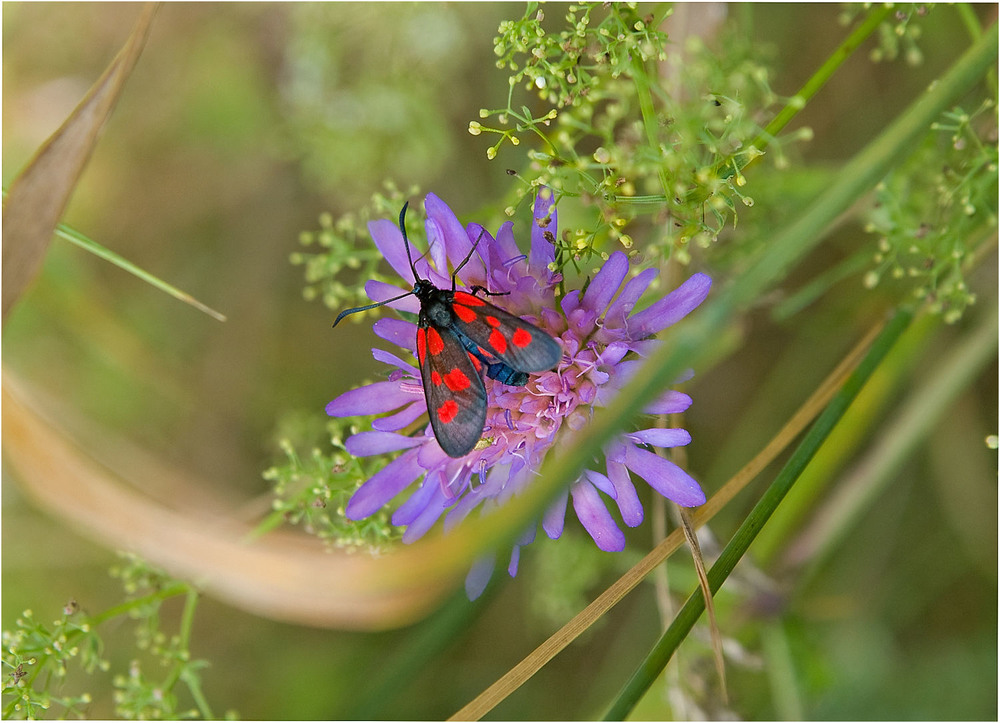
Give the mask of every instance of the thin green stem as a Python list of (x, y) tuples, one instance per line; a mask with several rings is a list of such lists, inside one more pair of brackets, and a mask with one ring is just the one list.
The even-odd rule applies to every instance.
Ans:
[(200, 681), (196, 675), (185, 675), (183, 676), (203, 720), (214, 720), (215, 718), (201, 688)]
[[(184, 608), (182, 614), (176, 647), (178, 651), (186, 651), (189, 647), (194, 615), (199, 598), (198, 593), (192, 588), (188, 588)], [(178, 660), (165, 680), (163, 686), (164, 690), (171, 690), (179, 678), (186, 665), (186, 661)]]
[(957, 3), (955, 7), (972, 40), (977, 40), (981, 37), (983, 30), (978, 18), (970, 3)]
[[(130, 273), (158, 289), (220, 321), (226, 321), (226, 316), (196, 299), (192, 296), (153, 275), (112, 251), (104, 247), (78, 231), (64, 224), (58, 224), (53, 234), (76, 245)], [(9, 192), (5, 187), (2, 191), (2, 195), (5, 200)]]
[(757, 137), (752, 143), (761, 151), (765, 149), (770, 139), (776, 136), (807, 104), (810, 99), (817, 93), (869, 35), (871, 35), (893, 10), (888, 4), (873, 7), (864, 22), (854, 30), (826, 60), (823, 64), (807, 81)]
[[(738, 529), (708, 574), (710, 588), (714, 594), (718, 591), (818, 449), (837, 424), (850, 404), (911, 321), (912, 313), (900, 310), (889, 322), (873, 343), (867, 355), (817, 420), (769, 488)], [(699, 589), (691, 595), (670, 626), (640, 665), (610, 708), (604, 720), (624, 720), (663, 669), (705, 608), (705, 600)]]
[[(647, 142), (651, 150), (655, 152), (659, 149), (658, 124), (648, 76), (643, 61), (639, 55), (635, 54), (632, 60), (632, 76), (635, 87)], [(667, 177), (666, 170), (662, 163), (657, 163), (657, 174), (666, 199), (669, 195), (669, 181)]]
[(799, 590), (804, 589), (819, 572), (859, 518), (898, 476), (894, 473), (934, 431), (947, 411), (996, 355), (998, 321), (995, 304), (992, 312), (986, 316), (960, 341), (950, 348), (928, 375), (928, 381), (917, 388), (896, 413), (894, 423), (875, 439), (870, 449), (856, 464), (853, 471), (832, 495), (804, 538), (797, 543), (800, 557), (809, 562), (800, 579)]
[(127, 613), (134, 609), (142, 607), (154, 602), (161, 601), (182, 594), (186, 594), (191, 587), (185, 583), (174, 583), (160, 590), (142, 597), (122, 603), (93, 616), (89, 620), (90, 626), (96, 626), (110, 619)]

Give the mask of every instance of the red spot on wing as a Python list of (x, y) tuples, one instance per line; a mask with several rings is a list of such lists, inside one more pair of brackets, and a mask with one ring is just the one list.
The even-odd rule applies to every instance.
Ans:
[(500, 327), (500, 321), (494, 316), (486, 316), (486, 320), (489, 325), (495, 328)]
[(511, 340), (514, 345), (521, 348), (529, 346), (532, 341), (532, 334), (523, 328), (517, 328), (514, 333)]
[(471, 382), (467, 376), (462, 371), (454, 367), (451, 371), (444, 375), (443, 379), (448, 388), (455, 392), (461, 391), (471, 386)]
[(454, 420), (459, 411), (459, 407), (455, 401), (451, 399), (447, 399), (437, 410), (437, 414), (440, 421), (446, 424)]
[[(468, 355), (474, 367), (477, 372), (481, 371), (481, 363), (477, 357), (470, 352)], [(481, 353), (483, 351), (480, 349)]]
[(493, 329), (490, 334), (488, 340), (490, 345), (495, 349), (498, 354), (505, 354), (507, 347), (507, 343), (505, 338), (497, 329)]
[(457, 317), (465, 323), (470, 323), (475, 320), (476, 316), (475, 312), (470, 308), (466, 306), (458, 304), (454, 304), (452, 308)]
[(426, 355), (426, 330), (422, 328), (418, 328), (417, 332), (416, 343), (418, 360), (421, 365), (424, 363)]
[(457, 291), (455, 294), (454, 298), (456, 302), (469, 306), (484, 306), (485, 302), (481, 299), (467, 292)]
[(427, 348), (432, 356), (439, 354), (444, 350), (444, 341), (439, 332), (435, 328), (431, 327), (427, 330)]
[(432, 383), (436, 386), (440, 386), (442, 384), (443, 380), (440, 374), (435, 370), (431, 370), (431, 379)]

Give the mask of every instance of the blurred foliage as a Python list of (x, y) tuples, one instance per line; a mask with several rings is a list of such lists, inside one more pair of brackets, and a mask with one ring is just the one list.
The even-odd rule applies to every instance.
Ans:
[(965, 273), (990, 245), (997, 226), (997, 149), (996, 98), (987, 98), (972, 115), (957, 107), (938, 123), (923, 145), (877, 189), (875, 208), (871, 211), (866, 231), (879, 234), (878, 253), (873, 256), (876, 267), (865, 276), (865, 286), (874, 287), (885, 276), (906, 281), (917, 298), (927, 299), (933, 312), (942, 314), (949, 324), (958, 321), (968, 305), (976, 301), (965, 280)]
[[(564, 262), (571, 264), (630, 244), (653, 261), (668, 253), (711, 269), (720, 284), (746, 267), (769, 236), (969, 45), (969, 21), (994, 22), (995, 7), (906, 6), (802, 109), (796, 120), (739, 179), (761, 126), (832, 52), (861, 6), (734, 4), (717, 35), (683, 38), (684, 64), (664, 71), (665, 87), (640, 88), (661, 61), (650, 51), (640, 75), (629, 54), (674, 33), (666, 6), (571, 8), (565, 5), (338, 4), (167, 4), (65, 217), (71, 227), (228, 314), (222, 326), (81, 251), (56, 240), (41, 275), (5, 328), (4, 362), (60, 400), (53, 407), (99, 457), (120, 433), (241, 502), (280, 487), (273, 514), (332, 537), (338, 510), (360, 473), (352, 469), (335, 489), (328, 472), (346, 461), (326, 440), (345, 433), (299, 417), (374, 374), (370, 334), (357, 325), (334, 338), (327, 306), (302, 304), (301, 261), (312, 296), (339, 307), (379, 271), (363, 230), (367, 220), (398, 214), (398, 199), (431, 188), (465, 219), (496, 225), (513, 213), (518, 224), (533, 185), (559, 188)], [(826, 565), (804, 582), (777, 563), (761, 570), (747, 559), (717, 599), (729, 664), (729, 709), (719, 707), (706, 632), (697, 628), (681, 652), (681, 674), (646, 696), (635, 716), (656, 719), (704, 710), (747, 718), (992, 719), (996, 718), (996, 455), (982, 441), (996, 430), (996, 366), (976, 380)], [(28, 685), (33, 656), (64, 634), (82, 641), (49, 658), (54, 681), (62, 664), (72, 682), (33, 703), (39, 716), (183, 715), (197, 703), (153, 694), (163, 683), (199, 681), (211, 710), (237, 709), (245, 718), (322, 719), (346, 716), (380, 672), (437, 624), (446, 641), (379, 699), (380, 718), (446, 718), (518, 661), (651, 542), (647, 526), (628, 532), (629, 552), (603, 563), (579, 527), (569, 526), (561, 543), (528, 547), (517, 580), (504, 579), (471, 621), (437, 615), (409, 629), (368, 635), (287, 626), (201, 599), (186, 647), (161, 634), (184, 616), (168, 607), (146, 611), (141, 657), (133, 629), (101, 628), (103, 646), (87, 647), (79, 611), (44, 626), (23, 610), (55, 610), (72, 598), (84, 609), (113, 610), (122, 594), (103, 574), (115, 559), (33, 507), (4, 479), (3, 628), (22, 640), (5, 637), (5, 695)], [(971, 323), (953, 312), (996, 306), (996, 91), (986, 86), (950, 114), (876, 192), (870, 214), (847, 218), (775, 293), (744, 319), (739, 351), (689, 381), (690, 467), (711, 491), (761, 446), (870, 322), (920, 288), (954, 324), (936, 335), (897, 394), (922, 386), (935, 350), (958, 344)], [(3, 8), (4, 185), (72, 109), (127, 33), (133, 18), (118, 5), (9, 3)], [(629, 598), (491, 714), (496, 719), (573, 719), (599, 716), (663, 623), (648, 585)], [(695, 586), (689, 564), (670, 566), (670, 589), (683, 596)], [(723, 540), (744, 515), (742, 497), (711, 526)], [(80, 669), (92, 665), (120, 695), (99, 694)], [(663, 146), (676, 150), (665, 169), (653, 161)], [(387, 525), (358, 545), (386, 543)], [(865, 273), (874, 271), (881, 282), (865, 290)]]
[[(131, 659), (127, 673), (113, 673), (112, 682), (115, 715), (128, 719), (214, 718), (201, 690), (199, 671), (207, 665), (207, 661), (190, 659), (191, 619), (199, 597), (189, 585), (172, 580), (161, 571), (131, 555), (120, 555), (123, 562), (112, 569), (112, 576), (120, 578), (126, 593), (126, 602), (95, 615), (86, 614), (73, 598), (64, 605), (61, 616), (49, 627), (39, 622), (31, 610), (25, 610), (17, 620), (13, 631), (3, 630), (3, 663), (12, 671), (3, 682), (4, 717), (10, 719), (88, 717), (92, 705), (108, 704), (98, 700), (104, 692), (71, 694), (66, 690), (77, 687), (78, 680), (67, 675), (72, 665), (93, 678), (91, 685), (107, 684), (102, 675), (111, 672), (111, 662), (104, 657), (105, 644), (96, 629), (114, 619), (126, 617), (135, 620), (135, 646), (147, 663), (154, 662), (169, 670), (163, 679), (152, 679), (141, 671), (143, 662), (139, 657)], [(160, 610), (164, 600), (181, 595), (187, 596), (179, 633), (168, 637), (160, 628)], [(182, 698), (178, 696), (177, 682), (184, 683)]]
[[(309, 416), (278, 430), (281, 448), (286, 456), (285, 461), (264, 471), (263, 477), (273, 485), (275, 499), (272, 505), (275, 513), (261, 523), (257, 531), (262, 533), (285, 522), (301, 526), (308, 532), (338, 547), (374, 553), (384, 550), (401, 538), (401, 529), (391, 525), (388, 508), (357, 522), (344, 517), (347, 502), (363, 481), (369, 478), (388, 462), (384, 458), (360, 459), (352, 456), (343, 448), (343, 440), (358, 429), (358, 420), (350, 417), (327, 421), (323, 426), (325, 434), (315, 434), (310, 428), (316, 426), (316, 416)], [(306, 447), (310, 442), (314, 444), (306, 457), (295, 450)], [(329, 445), (333, 448), (328, 452), (323, 450)], [(291, 433), (287, 426), (296, 428)]]

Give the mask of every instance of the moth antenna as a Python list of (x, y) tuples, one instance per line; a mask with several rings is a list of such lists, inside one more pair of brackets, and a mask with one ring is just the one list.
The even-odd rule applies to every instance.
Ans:
[(415, 282), (421, 278), (416, 271), (414, 262), (411, 255), (408, 239), (405, 227), (405, 216), (408, 206), (408, 201), (406, 201), (400, 212), (399, 219), (399, 226), (404, 240), (408, 261), (414, 276)]
[(411, 291), (389, 299), (384, 301), (371, 304), (360, 307), (355, 307), (342, 311), (336, 318), (332, 326), (335, 327), (342, 319), (348, 315), (359, 312), (382, 306), (406, 297), (412, 295), (414, 291)]

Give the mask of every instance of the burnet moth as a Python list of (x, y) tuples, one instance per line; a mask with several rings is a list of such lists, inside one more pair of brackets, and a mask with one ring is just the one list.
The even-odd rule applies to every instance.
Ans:
[(511, 386), (524, 386), (530, 373), (552, 370), (562, 358), (561, 347), (546, 332), (482, 299), (477, 295), (498, 296), (508, 292), (494, 293), (476, 284), (467, 291), (455, 289), (457, 274), (476, 250), (481, 234), (466, 257), (453, 271), (451, 290), (440, 289), (418, 275), (411, 254), (404, 222), (408, 201), (400, 212), (399, 221), (408, 259), (415, 281), (412, 291), (384, 301), (342, 311), (333, 323), (334, 327), (347, 315), (381, 306), (411, 295), (416, 296), (420, 303), (416, 341), (416, 349), (430, 422), (438, 443), (449, 456), (457, 458), (468, 454), (482, 438), (487, 410), (487, 396), (482, 375)]

